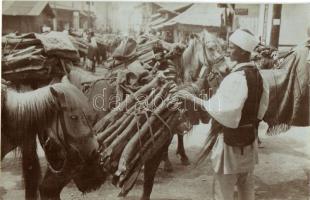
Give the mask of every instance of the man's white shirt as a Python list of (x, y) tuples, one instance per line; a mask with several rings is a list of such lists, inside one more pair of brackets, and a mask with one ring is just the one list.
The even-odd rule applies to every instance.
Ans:
[[(244, 104), (248, 96), (248, 90), (247, 83), (244, 71), (233, 72), (239, 68), (234, 68), (230, 74), (223, 80), (214, 96), (208, 100), (204, 102), (204, 106), (207, 111), (216, 121), (225, 126), (231, 128), (237, 128), (240, 121)], [(247, 172), (254, 170), (254, 165), (258, 162), (257, 141), (256, 141), (251, 145), (244, 147), (244, 153), (241, 155), (240, 148), (227, 145), (224, 142), (223, 134), (220, 133), (214, 146), (211, 155), (211, 159), (213, 168), (216, 173), (227, 174), (231, 174)], [(263, 89), (257, 119), (262, 119), (268, 107), (269, 99), (269, 87), (267, 82), (263, 79)]]

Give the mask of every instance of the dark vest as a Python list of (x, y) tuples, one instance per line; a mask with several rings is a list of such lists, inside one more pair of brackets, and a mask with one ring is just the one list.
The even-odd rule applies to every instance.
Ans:
[(244, 147), (253, 143), (257, 135), (258, 125), (259, 121), (257, 117), (261, 97), (263, 89), (263, 85), (262, 78), (258, 70), (253, 64), (249, 63), (247, 64), (241, 64), (245, 66), (240, 67), (237, 71), (242, 71), (243, 69), (246, 78), (248, 89), (248, 96), (244, 104), (242, 111), (241, 119), (239, 123), (239, 127), (235, 129), (226, 127), (223, 128), (224, 137), (224, 141), (227, 145), (241, 147), (243, 153), (243, 147)]

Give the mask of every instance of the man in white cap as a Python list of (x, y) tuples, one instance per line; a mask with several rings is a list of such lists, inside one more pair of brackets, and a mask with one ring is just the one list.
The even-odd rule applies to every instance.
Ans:
[(253, 174), (254, 166), (258, 161), (257, 140), (258, 123), (263, 117), (268, 105), (268, 85), (263, 81), (261, 76), (255, 65), (250, 62), (251, 53), (258, 44), (258, 40), (247, 30), (238, 29), (229, 37), (229, 51), (231, 60), (236, 62), (237, 64), (233, 66), (231, 73), (224, 78), (214, 96), (207, 101), (201, 99), (185, 91), (179, 91), (176, 95), (177, 98), (192, 101), (202, 107), (221, 128), (216, 142), (213, 148), (211, 155), (212, 166), (214, 171), (214, 199), (230, 200), (234, 200), (234, 190), (236, 185), (239, 200), (252, 200), (255, 198), (254, 191), (254, 178)]

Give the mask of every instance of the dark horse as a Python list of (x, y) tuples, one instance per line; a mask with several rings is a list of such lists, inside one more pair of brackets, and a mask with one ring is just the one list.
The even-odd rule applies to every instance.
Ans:
[[(109, 79), (102, 77), (97, 77), (84, 71), (78, 70), (72, 70), (62, 81), (69, 81), (85, 92), (85, 93), (88, 98), (91, 105), (95, 105), (94, 104), (99, 93), (99, 95), (105, 94), (100, 98), (103, 98), (101, 103), (104, 103), (103, 107), (106, 109), (104, 110), (93, 109), (97, 114), (97, 118), (98, 120), (106, 115), (113, 108), (109, 102), (114, 94), (115, 89), (115, 85), (111, 84)], [(153, 157), (145, 162), (144, 169), (144, 181), (143, 192), (141, 200), (149, 200), (154, 183), (154, 179), (156, 172), (165, 152), (167, 152), (172, 138), (171, 139), (166, 141), (166, 144), (162, 148), (157, 151)], [(190, 123), (184, 115), (186, 114), (180, 112), (178, 118), (179, 122), (176, 127), (169, 127), (177, 133), (182, 133), (191, 129)], [(125, 196), (128, 192), (122, 193), (121, 191), (120, 196)], [(91, 83), (91, 86), (86, 86), (86, 83)]]
[[(46, 159), (48, 163), (48, 168), (40, 185), (40, 193), (41, 199), (60, 199), (60, 193), (64, 186), (72, 179), (80, 189), (86, 191), (92, 189), (85, 186), (86, 181), (96, 182), (96, 180), (101, 179), (96, 187), (102, 184), (104, 178), (102, 172), (98, 173), (98, 143), (88, 122), (93, 117), (86, 98), (77, 88), (70, 84), (59, 83), (51, 86), (47, 86), (30, 92), (20, 93), (3, 85), (2, 94), (2, 99), (1, 156), (1, 160), (8, 153), (17, 147), (20, 147), (22, 154), (22, 165), (25, 184), (25, 199), (37, 199), (37, 194), (41, 176), (38, 156), (36, 150), (36, 136), (38, 136), (45, 153)], [(84, 167), (92, 172), (85, 175)], [(82, 185), (80, 179), (85, 179)]]

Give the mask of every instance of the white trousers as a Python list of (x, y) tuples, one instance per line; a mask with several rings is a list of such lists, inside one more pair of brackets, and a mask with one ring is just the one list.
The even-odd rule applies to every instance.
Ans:
[(235, 186), (236, 186), (238, 193), (238, 200), (254, 200), (255, 198), (254, 185), (254, 178), (253, 171), (249, 172), (236, 174), (219, 174), (215, 173), (214, 176), (214, 199), (217, 200), (234, 200), (234, 192)]

